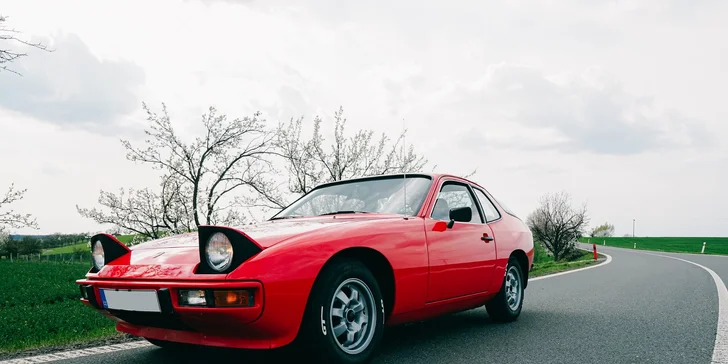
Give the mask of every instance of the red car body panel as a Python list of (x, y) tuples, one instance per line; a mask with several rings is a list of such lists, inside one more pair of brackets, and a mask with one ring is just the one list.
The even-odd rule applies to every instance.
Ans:
[[(508, 214), (494, 201), (501, 215), (500, 219), (487, 224), (457, 222), (448, 230), (446, 222), (429, 218), (442, 183), (448, 180), (476, 184), (458, 177), (433, 174), (430, 190), (416, 216), (377, 214), (348, 214), (276, 220), (236, 229), (263, 250), (228, 274), (195, 274), (200, 258), (197, 232), (169, 237), (131, 247), (129, 253), (107, 264), (97, 273), (89, 273), (77, 284), (93, 286), (98, 298), (99, 288), (169, 288), (173, 307), (178, 320), (192, 330), (181, 330), (132, 324), (98, 309), (117, 321), (117, 330), (130, 334), (155, 339), (205, 345), (244, 348), (277, 348), (291, 343), (297, 335), (311, 289), (321, 269), (334, 255), (352, 253), (357, 257), (365, 252), (387, 260), (383, 271), (391, 271), (393, 282), (393, 297), (387, 300), (391, 307), (386, 307), (388, 325), (410, 322), (477, 307), (485, 303), (500, 290), (508, 260), (513, 252), (519, 251), (528, 259), (524, 274), (529, 271), (533, 261), (533, 243), (530, 231), (519, 219)], [(254, 307), (234, 308), (185, 307), (179, 305), (177, 293), (178, 288), (241, 288), (256, 287)], [(480, 240), (484, 234), (496, 238), (491, 241)], [(81, 300), (93, 307), (86, 299)]]

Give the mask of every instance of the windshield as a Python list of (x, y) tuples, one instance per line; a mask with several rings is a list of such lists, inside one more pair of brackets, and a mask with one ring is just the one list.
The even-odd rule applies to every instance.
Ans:
[[(413, 215), (417, 213), (422, 205), (432, 182), (431, 177), (416, 175), (405, 177), (401, 176), (381, 177), (348, 181), (325, 186), (313, 190), (272, 218), (274, 219), (309, 216), (316, 216), (341, 212), (388, 213)], [(406, 209), (405, 206), (405, 179), (406, 183)]]

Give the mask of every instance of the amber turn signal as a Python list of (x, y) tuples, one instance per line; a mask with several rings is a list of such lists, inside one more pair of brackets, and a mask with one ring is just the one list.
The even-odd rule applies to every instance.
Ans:
[(253, 297), (248, 290), (214, 290), (215, 306), (218, 307), (232, 307), (249, 306), (253, 306)]

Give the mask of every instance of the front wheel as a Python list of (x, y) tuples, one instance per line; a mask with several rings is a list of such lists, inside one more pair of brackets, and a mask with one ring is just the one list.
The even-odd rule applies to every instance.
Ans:
[(516, 258), (511, 258), (508, 263), (503, 283), (501, 289), (495, 297), (485, 305), (487, 311), (492, 320), (498, 322), (511, 322), (517, 319), (522, 309), (524, 294), (522, 269)]
[(299, 335), (303, 349), (324, 363), (367, 363), (372, 360), (383, 335), (384, 317), (383, 300), (377, 280), (365, 265), (356, 260), (341, 260), (331, 264), (322, 271), (311, 292), (305, 317)]

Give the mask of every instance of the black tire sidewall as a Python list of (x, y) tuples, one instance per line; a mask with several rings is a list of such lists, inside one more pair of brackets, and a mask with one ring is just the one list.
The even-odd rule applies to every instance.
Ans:
[[(307, 351), (326, 362), (339, 363), (368, 363), (373, 357), (383, 335), (384, 317), (383, 298), (377, 281), (369, 269), (363, 264), (354, 260), (339, 260), (324, 268), (313, 287), (307, 309), (305, 331), (301, 333), (307, 337)], [(342, 282), (350, 278), (358, 278), (367, 285), (374, 298), (376, 310), (376, 324), (373, 338), (365, 350), (355, 355), (348, 354), (341, 350), (336, 342), (336, 338), (332, 335), (333, 326), (329, 319), (331, 302), (336, 290)]]
[(506, 309), (511, 316), (518, 316), (522, 309), (524, 301), (525, 295), (525, 291), (523, 286), (524, 282), (523, 274), (522, 269), (520, 265), (516, 259), (511, 259), (508, 264), (506, 271), (506, 277), (509, 270), (513, 267), (518, 271), (519, 277), (520, 302), (516, 310), (512, 310), (508, 304), (506, 295), (505, 294), (505, 278), (504, 281), (502, 294), (503, 294), (504, 305)]
[[(489, 315), (493, 321), (502, 323), (515, 321), (519, 316), (522, 309), (525, 297), (525, 290), (523, 286), (523, 282), (524, 280), (522, 268), (515, 258), (511, 258), (507, 265), (500, 290), (494, 298), (485, 305), (486, 308)], [(513, 310), (509, 307), (506, 292), (506, 285), (507, 273), (512, 267), (516, 268), (520, 275), (521, 284), (519, 286), (521, 297), (518, 308)]]

